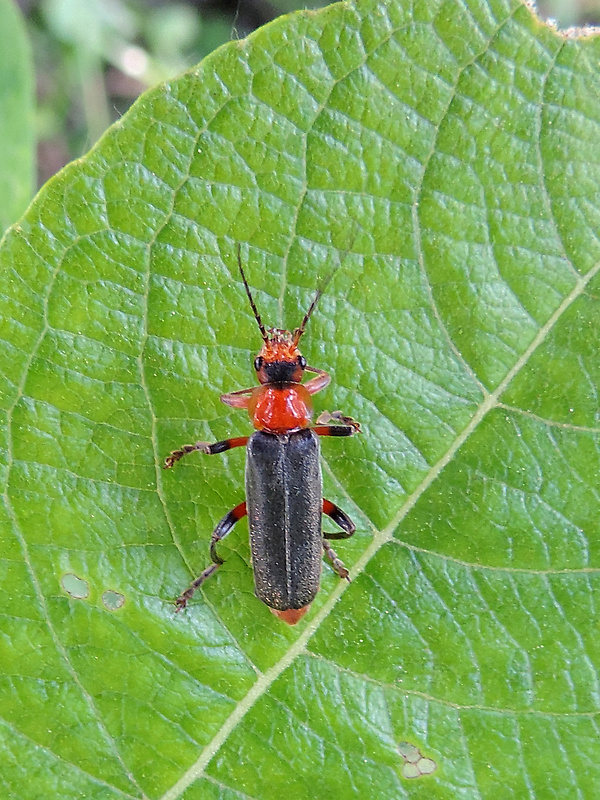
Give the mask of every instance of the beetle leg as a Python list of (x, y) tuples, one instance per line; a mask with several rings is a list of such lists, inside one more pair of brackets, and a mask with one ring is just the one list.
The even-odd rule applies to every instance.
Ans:
[(331, 563), (334, 570), (340, 577), (350, 581), (349, 574), (347, 569), (327, 540), (330, 539), (343, 539), (348, 538), (354, 534), (356, 527), (354, 523), (347, 514), (336, 505), (329, 500), (323, 499), (322, 504), (322, 512), (328, 516), (342, 529), (342, 533), (333, 533), (327, 532), (323, 534), (323, 549), (326, 556)]
[(311, 395), (315, 394), (328, 386), (331, 380), (330, 375), (326, 372), (317, 368), (306, 366), (305, 370), (316, 374), (316, 377), (308, 381), (304, 386)]
[(328, 516), (342, 529), (342, 533), (325, 533), (324, 537), (328, 539), (344, 539), (348, 538), (354, 534), (356, 527), (354, 523), (347, 514), (331, 501), (323, 499), (322, 504), (322, 512)]
[(317, 420), (317, 424), (313, 429), (318, 435), (325, 436), (351, 436), (357, 433), (361, 433), (361, 425), (351, 417), (344, 415), (339, 410), (331, 413), (327, 411), (322, 412)]
[[(351, 435), (362, 432), (360, 424), (351, 417), (342, 414), (342, 412), (338, 410), (331, 413), (327, 411), (322, 412), (317, 420), (317, 424), (319, 425), (335, 427), (348, 427), (352, 429), (352, 432), (344, 435)], [(339, 434), (329, 434), (332, 435), (341, 435)], [(320, 434), (324, 436), (328, 434)]]
[(323, 549), (326, 556), (331, 563), (333, 569), (340, 577), (349, 581), (350, 583), (349, 571), (338, 557), (335, 551), (324, 537), (323, 542)]
[(176, 600), (176, 611), (183, 609), (196, 591), (204, 582), (208, 578), (217, 570), (220, 565), (224, 563), (216, 551), (216, 545), (220, 541), (231, 531), (235, 524), (247, 514), (247, 508), (245, 500), (234, 508), (222, 518), (215, 528), (211, 536), (210, 553), (213, 564), (206, 568)]
[(256, 387), (252, 388), (244, 389), (229, 393), (224, 394), (220, 396), (220, 401), (232, 407), (242, 409), (247, 408), (250, 396)]
[(313, 432), (320, 436), (325, 436), (348, 437), (353, 435), (357, 432), (356, 429), (349, 426), (333, 425), (318, 425), (311, 428)]
[(165, 460), (163, 467), (165, 469), (169, 469), (186, 454), (196, 451), (211, 455), (221, 453), (233, 448), (247, 445), (248, 437), (238, 437), (216, 442), (212, 444), (205, 442), (197, 442), (193, 445), (183, 445), (181, 449), (173, 451), (170, 454)]

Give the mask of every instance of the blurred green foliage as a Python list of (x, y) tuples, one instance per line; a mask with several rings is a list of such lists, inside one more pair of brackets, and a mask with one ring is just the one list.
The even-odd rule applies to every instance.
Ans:
[(24, 212), (32, 196), (35, 155), (35, 143), (32, 130), (34, 107), (32, 56), (27, 34), (21, 16), (11, 0), (0, 0), (0, 164), (4, 165), (0, 173), (0, 234)]
[(34, 4), (21, 3), (27, 22), (35, 53), (38, 93), (37, 135), (40, 142), (38, 180), (40, 186), (64, 164), (86, 152), (110, 124), (120, 117), (142, 91), (160, 81), (169, 79), (195, 64), (213, 50), (232, 38), (244, 37), (254, 29), (283, 13), (306, 7), (319, 7), (328, 3), (322, 2), (299, 3), (295, 0), (276, 0), (272, 3), (258, 2), (240, 5), (227, 3), (143, 2), (139, 0), (42, 0)]

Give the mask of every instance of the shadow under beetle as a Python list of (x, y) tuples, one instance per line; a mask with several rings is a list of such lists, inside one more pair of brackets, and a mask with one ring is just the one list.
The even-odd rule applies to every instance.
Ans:
[[(253, 363), (260, 385), (221, 395), (221, 401), (234, 408), (247, 409), (256, 431), (253, 435), (213, 443), (199, 442), (174, 451), (166, 458), (164, 468), (170, 468), (186, 454), (196, 451), (211, 455), (242, 446), (247, 448), (245, 483), (246, 500), (235, 507), (218, 523), (211, 537), (210, 554), (213, 563), (176, 600), (177, 611), (184, 608), (196, 590), (224, 563), (217, 553), (216, 546), (242, 517), (248, 515), (251, 551), (256, 595), (278, 618), (291, 625), (295, 625), (308, 610), (319, 589), (322, 557), (324, 552), (338, 576), (349, 580), (349, 573), (327, 540), (349, 538), (355, 531), (355, 524), (338, 506), (322, 497), (322, 480), (319, 456), (319, 436), (351, 436), (361, 431), (358, 423), (338, 412), (321, 414), (315, 427), (310, 427), (312, 412), (312, 396), (326, 387), (331, 381), (328, 373), (308, 365), (298, 349), (298, 343), (323, 291), (323, 285), (317, 292), (299, 327), (292, 331), (264, 327), (253, 299), (242, 267), (240, 249), (238, 244), (237, 259), (243, 283), (263, 340), (263, 347)], [(327, 514), (342, 530), (338, 533), (322, 533), (321, 514)], [(317, 376), (301, 384), (305, 371)]]

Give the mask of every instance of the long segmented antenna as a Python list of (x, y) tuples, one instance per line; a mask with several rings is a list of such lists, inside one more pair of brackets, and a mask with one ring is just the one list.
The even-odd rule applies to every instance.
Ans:
[(305, 331), (306, 326), (309, 319), (316, 307), (323, 293), (337, 271), (341, 266), (344, 259), (348, 253), (347, 249), (337, 266), (333, 268), (329, 274), (322, 282), (317, 291), (313, 300), (304, 317), (300, 326), (293, 331), (293, 342), (296, 346)]
[(293, 331), (293, 341), (294, 345), (297, 345), (301, 337), (305, 331), (306, 325), (311, 315), (316, 307), (321, 296), (326, 286), (331, 279), (332, 275), (330, 275), (323, 286), (318, 289), (312, 302), (304, 317), (300, 326)]
[(252, 310), (259, 327), (263, 341), (268, 342), (268, 334), (259, 314), (255, 304), (243, 270), (241, 259), (241, 244), (238, 242), (237, 249), (237, 257), (239, 269), (245, 288)]

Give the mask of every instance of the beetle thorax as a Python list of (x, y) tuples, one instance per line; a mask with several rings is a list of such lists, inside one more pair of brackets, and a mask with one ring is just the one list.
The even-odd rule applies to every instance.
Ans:
[(302, 384), (289, 383), (278, 387), (268, 384), (263, 385), (255, 389), (248, 404), (248, 412), (256, 429), (277, 433), (285, 433), (301, 429), (309, 426), (312, 413), (312, 401), (309, 393)]

